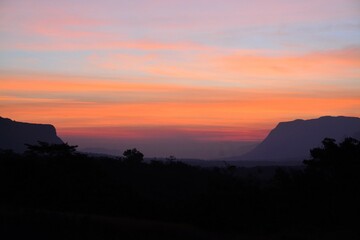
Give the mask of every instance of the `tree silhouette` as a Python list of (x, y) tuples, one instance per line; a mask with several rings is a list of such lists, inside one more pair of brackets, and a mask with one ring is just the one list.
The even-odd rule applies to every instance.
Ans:
[(73, 155), (76, 151), (77, 145), (71, 146), (67, 143), (59, 144), (50, 144), (46, 142), (38, 141), (38, 145), (25, 144), (27, 147), (25, 154), (30, 155), (49, 156), (49, 157), (62, 156), (68, 156)]
[(144, 154), (139, 151), (135, 148), (131, 149), (128, 149), (124, 151), (122, 159), (126, 162), (129, 163), (141, 163), (143, 160)]
[(311, 177), (313, 182), (322, 182), (331, 186), (338, 186), (338, 188), (349, 188), (349, 186), (360, 184), (360, 179), (359, 175), (360, 167), (360, 142), (353, 138), (347, 138), (338, 145), (334, 139), (326, 138), (322, 141), (323, 147), (314, 148), (310, 150), (311, 158), (303, 161), (306, 166), (305, 171), (309, 177)]
[(336, 144), (336, 139), (326, 138), (322, 141), (323, 147), (311, 149), (310, 152), (312, 158), (308, 160), (304, 160), (304, 164), (309, 168), (330, 168), (335, 170), (337, 168), (357, 166), (360, 164), (360, 142), (353, 138), (345, 138), (345, 140), (339, 144)]
[(176, 161), (177, 160), (175, 156), (171, 155), (170, 156), (166, 158), (166, 161), (171, 163), (172, 162)]

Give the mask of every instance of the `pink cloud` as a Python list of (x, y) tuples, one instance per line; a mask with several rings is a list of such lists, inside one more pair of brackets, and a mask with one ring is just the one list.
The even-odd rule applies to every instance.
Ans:
[[(115, 40), (101, 39), (103, 36), (100, 32), (99, 34), (83, 32), (84, 33), (79, 32), (75, 34), (81, 39), (77, 40), (71, 40), (68, 38), (59, 38), (55, 40), (47, 41), (25, 42), (13, 42), (3, 43), (0, 45), (0, 49), (5, 50), (13, 49), (14, 50), (39, 51), (68, 51), (91, 50), (122, 50), (126, 49), (147, 51), (178, 51), (201, 50), (212, 49), (204, 45), (198, 44), (191, 42), (165, 42), (150, 40), (132, 40), (128, 39), (122, 40)], [(83, 40), (84, 36), (90, 37), (101, 36), (100, 39)], [(46, 34), (59, 34), (59, 32), (54, 33), (48, 32)]]
[(257, 141), (263, 139), (268, 133), (268, 129), (259, 129), (244, 127), (215, 127), (209, 126), (205, 127), (197, 126), (189, 127), (167, 126), (158, 126), (120, 127), (116, 127), (98, 127), (60, 128), (59, 133), (66, 137), (70, 137), (74, 136), (78, 137), (99, 138), (108, 138), (113, 139), (117, 138), (132, 139), (167, 139), (176, 137), (202, 141)]

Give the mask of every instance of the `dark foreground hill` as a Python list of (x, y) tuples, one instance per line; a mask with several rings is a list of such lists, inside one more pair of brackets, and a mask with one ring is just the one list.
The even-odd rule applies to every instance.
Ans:
[(26, 148), (25, 144), (35, 144), (39, 141), (55, 144), (60, 144), (64, 142), (57, 136), (55, 126), (48, 124), (38, 124), (18, 122), (14, 121), (10, 119), (0, 117), (0, 149), (10, 149), (14, 151), (19, 153), (23, 152)]
[(125, 151), (122, 158), (92, 157), (76, 152), (74, 146), (44, 144), (30, 147), (24, 155), (15, 154), (10, 151), (0, 151), (0, 187), (2, 196), (0, 200), (0, 239), (112, 239), (152, 239), (161, 240), (173, 239), (220, 240), (299, 239), (327, 240), (338, 239), (359, 239), (359, 231), (357, 219), (360, 213), (359, 203), (360, 199), (360, 142), (351, 138), (339, 144), (330, 139), (324, 139), (324, 148), (314, 148), (304, 170), (281, 167), (271, 178), (261, 178), (263, 168), (258, 168), (256, 172), (229, 166), (222, 168), (201, 168), (187, 165), (174, 160), (145, 162), (142, 153), (134, 149)]
[(313, 146), (318, 146), (322, 139), (326, 138), (332, 138), (338, 141), (342, 141), (344, 138), (349, 137), (360, 138), (360, 118), (354, 117), (342, 117), (344, 116), (335, 117), (325, 116), (317, 119), (305, 120), (298, 120), (287, 122), (280, 122), (270, 133), (263, 142), (258, 145), (254, 150), (240, 157), (243, 160), (271, 161), (298, 160), (300, 161), (309, 157), (310, 152), (309, 151)]

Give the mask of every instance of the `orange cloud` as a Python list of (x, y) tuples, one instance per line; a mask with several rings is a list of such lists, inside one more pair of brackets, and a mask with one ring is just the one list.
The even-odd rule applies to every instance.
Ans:
[(291, 119), (306, 116), (333, 115), (334, 112), (343, 115), (351, 115), (360, 116), (360, 98), (354, 98), (345, 99), (333, 98), (296, 98), (276, 96), (268, 96), (263, 98), (259, 98), (252, 100), (245, 100), (240, 97), (237, 101), (209, 102), (205, 100), (201, 102), (163, 102), (133, 103), (101, 103), (63, 101), (53, 102), (44, 102), (28, 99), (25, 101), (2, 98), (2, 113), (5, 116), (10, 116), (16, 119), (22, 119), (25, 115), (29, 119), (51, 118), (60, 127), (68, 127), (72, 126), (77, 127), (118, 126), (202, 126), (207, 125), (215, 127), (228, 126), (250, 126), (257, 125), (261, 128), (267, 121), (271, 122), (286, 119)]
[(144, 91), (170, 91), (180, 87), (180, 86), (165, 84), (143, 83), (139, 83), (110, 80), (104, 80), (88, 77), (90, 78), (80, 77), (66, 77), (59, 75), (47, 75), (41, 74), (19, 75), (4, 74), (6, 75), (0, 75), (0, 79), (1, 83), (0, 90), (5, 91), (16, 91), (20, 92), (24, 91), (61, 92), (67, 93), (71, 92), (78, 93), (84, 92), (86, 93), (97, 92), (107, 92), (122, 91), (124, 92), (135, 91), (139, 92)]
[(359, 71), (360, 65), (360, 48), (356, 47), (327, 51), (310, 52), (306, 54), (280, 54), (275, 52), (247, 51), (242, 50), (229, 55), (225, 55), (220, 51), (208, 51), (184, 57), (183, 55), (178, 56), (180, 60), (176, 61), (162, 57), (161, 55), (147, 54), (143, 55), (113, 54), (105, 57), (93, 56), (89, 59), (91, 64), (100, 70), (108, 71), (113, 70), (145, 74), (150, 76), (175, 79), (187, 81), (216, 82), (220, 82), (225, 85), (240, 84), (247, 87), (288, 88), (301, 88), (309, 90), (309, 88), (326, 83), (326, 85), (339, 85), (339, 81), (349, 83), (353, 82), (360, 77)]
[[(180, 129), (182, 134), (187, 133), (195, 139), (225, 139), (260, 140), (264, 135), (265, 131), (260, 129), (271, 129), (278, 121), (291, 120), (297, 118), (313, 118), (323, 115), (345, 115), (360, 116), (360, 95), (356, 88), (340, 88), (335, 86), (327, 89), (315, 88), (311, 91), (293, 90), (278, 91), (261, 89), (250, 89), (230, 87), (194, 87), (183, 85), (143, 83), (86, 78), (45, 75), (2, 75), (0, 77), (0, 107), (2, 116), (11, 118), (21, 121), (54, 123), (62, 134), (77, 134), (97, 136), (107, 136), (111, 137), (118, 134), (125, 137), (141, 138), (154, 133), (144, 131), (142, 136), (138, 131), (130, 130), (137, 127)], [(121, 133), (120, 129), (130, 129)]]
[(282, 80), (286, 78), (289, 82), (293, 79), (313, 79), (317, 80), (322, 79), (328, 80), (330, 78), (359, 78), (360, 58), (360, 48), (357, 47), (331, 51), (315, 52), (302, 55), (288, 56), (266, 56), (246, 54), (235, 54), (219, 58), (218, 63), (224, 69), (236, 73), (240, 76), (254, 77), (276, 79)]

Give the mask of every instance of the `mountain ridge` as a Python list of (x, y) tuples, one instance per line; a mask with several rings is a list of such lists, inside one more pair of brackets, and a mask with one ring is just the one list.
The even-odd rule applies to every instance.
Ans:
[(56, 129), (53, 125), (49, 124), (43, 124), (22, 122), (18, 122), (11, 119), (7, 118), (0, 117), (0, 149), (9, 149), (14, 151), (20, 153), (26, 150), (25, 144), (35, 144), (39, 141), (42, 141), (54, 144), (60, 144), (64, 142), (57, 136)]
[(239, 157), (240, 160), (302, 160), (309, 157), (310, 149), (321, 145), (321, 141), (326, 137), (333, 138), (340, 141), (347, 137), (359, 138), (360, 134), (360, 118), (356, 117), (338, 116), (323, 116), (319, 118), (306, 120), (298, 119), (291, 121), (278, 123), (276, 127), (272, 129), (266, 138), (256, 147), (251, 151)]

